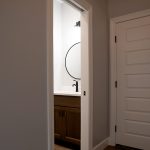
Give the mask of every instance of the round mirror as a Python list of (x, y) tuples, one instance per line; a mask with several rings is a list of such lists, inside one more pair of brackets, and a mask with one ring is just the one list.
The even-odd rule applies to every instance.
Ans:
[(65, 61), (65, 67), (68, 74), (73, 78), (79, 80), (81, 79), (81, 43), (79, 42), (77, 43), (76, 43), (70, 47), (66, 54)]

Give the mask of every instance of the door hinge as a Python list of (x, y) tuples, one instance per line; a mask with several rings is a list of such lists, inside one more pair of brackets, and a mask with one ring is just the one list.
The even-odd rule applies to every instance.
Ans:
[(115, 36), (115, 43), (117, 43), (117, 36)]
[(115, 88), (119, 87), (118, 86), (118, 82), (116, 80), (115, 82)]
[(117, 132), (117, 125), (115, 125), (115, 132)]

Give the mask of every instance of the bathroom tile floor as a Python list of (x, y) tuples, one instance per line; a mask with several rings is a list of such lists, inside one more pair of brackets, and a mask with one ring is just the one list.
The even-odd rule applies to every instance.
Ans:
[(55, 144), (55, 146), (54, 150), (73, 150), (59, 145), (58, 145)]

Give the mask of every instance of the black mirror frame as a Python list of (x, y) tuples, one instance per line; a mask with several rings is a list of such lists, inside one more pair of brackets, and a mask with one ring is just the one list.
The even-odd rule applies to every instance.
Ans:
[(70, 74), (69, 69), (68, 71), (66, 60), (67, 62), (67, 57), (71, 49), (76, 45), (81, 43), (82, 42), (78, 42), (74, 44), (69, 48), (69, 49), (66, 54), (65, 59), (65, 68), (68, 74), (73, 78), (77, 80), (81, 80), (81, 78), (77, 78)]

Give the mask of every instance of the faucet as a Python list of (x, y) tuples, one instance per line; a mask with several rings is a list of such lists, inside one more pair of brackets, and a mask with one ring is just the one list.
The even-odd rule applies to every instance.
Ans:
[(78, 85), (78, 81), (74, 80), (72, 81), (75, 81), (75, 84), (71, 85), (74, 87), (75, 85), (76, 89), (76, 92), (79, 92)]

